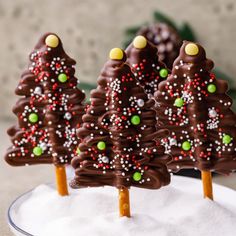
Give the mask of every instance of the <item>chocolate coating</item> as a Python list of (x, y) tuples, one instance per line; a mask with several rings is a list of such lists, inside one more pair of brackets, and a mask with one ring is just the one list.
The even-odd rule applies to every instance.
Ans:
[(136, 78), (144, 88), (149, 97), (153, 96), (155, 91), (158, 89), (158, 84), (162, 81), (166, 79), (160, 76), (160, 70), (163, 69), (167, 69), (164, 63), (159, 60), (157, 47), (152, 44), (147, 40), (147, 44), (146, 47), (142, 48), (136, 48), (133, 44), (133, 42), (128, 46), (126, 50), (127, 58), (127, 63), (130, 65), (131, 69), (134, 74)]
[[(104, 66), (98, 79), (98, 85), (96, 89), (91, 91), (91, 104), (83, 117), (83, 124), (78, 133), (81, 142), (79, 146), (80, 151), (80, 155), (72, 159), (72, 165), (75, 169), (75, 178), (70, 184), (74, 188), (101, 186), (108, 185), (118, 187), (127, 187), (134, 186), (144, 188), (157, 189), (162, 186), (167, 185), (170, 181), (170, 176), (165, 165), (170, 159), (169, 155), (164, 154), (164, 148), (158, 144), (157, 138), (165, 137), (168, 133), (166, 130), (158, 130), (155, 128), (156, 120), (156, 115), (153, 109), (154, 101), (148, 99), (146, 94), (142, 87), (138, 85), (131, 71), (129, 66), (125, 63), (126, 59), (125, 52), (122, 60), (109, 60)], [(105, 149), (102, 150), (98, 148), (98, 142), (105, 142)], [(135, 115), (140, 117), (140, 124), (137, 119), (130, 122)], [(136, 171), (139, 178), (135, 180), (133, 175)]]
[[(218, 79), (211, 73), (214, 63), (210, 60), (206, 58), (205, 50), (198, 44), (184, 41), (177, 59), (175, 60), (171, 75), (164, 81), (159, 84), (159, 90), (155, 94), (155, 98), (157, 102), (156, 108), (158, 119), (158, 127), (162, 128), (166, 128), (170, 130), (170, 136), (166, 139), (162, 140), (166, 147), (166, 153), (171, 153), (173, 157), (173, 161), (168, 164), (168, 168), (175, 172), (180, 169), (189, 168), (196, 168), (200, 170), (213, 171), (223, 174), (227, 174), (236, 169), (236, 117), (234, 113), (230, 108), (232, 104), (232, 99), (226, 94), (228, 86), (226, 81)], [(227, 135), (231, 136), (231, 140), (226, 143)], [(189, 51), (185, 48), (191, 45), (189, 44), (194, 44)]]
[[(7, 131), (10, 137), (13, 145), (7, 151), (5, 158), (10, 165), (18, 165), (52, 163), (58, 165), (70, 163), (71, 158), (75, 155), (75, 151), (78, 145), (78, 139), (76, 135), (76, 130), (80, 125), (84, 111), (84, 106), (82, 102), (85, 96), (77, 87), (78, 80), (74, 75), (75, 71), (74, 67), (76, 62), (67, 55), (64, 51), (61, 41), (58, 36), (52, 33), (47, 33), (42, 36), (29, 57), (30, 61), (28, 68), (22, 75), (19, 83), (15, 91), (16, 95), (23, 96), (17, 102), (13, 109), (13, 111), (18, 118), (18, 125), (12, 127)], [(46, 45), (46, 38), (50, 35), (58, 40), (58, 44)], [(62, 82), (57, 78), (61, 74), (66, 75), (67, 81)], [(34, 150), (35, 146), (40, 150)]]

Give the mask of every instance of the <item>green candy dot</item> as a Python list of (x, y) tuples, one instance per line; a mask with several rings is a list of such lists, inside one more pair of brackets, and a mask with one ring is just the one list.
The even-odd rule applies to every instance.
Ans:
[(228, 144), (232, 141), (232, 137), (229, 135), (224, 135), (222, 139), (222, 140), (224, 144)]
[(36, 156), (41, 156), (43, 152), (42, 148), (37, 146), (38, 147), (34, 147), (33, 150), (33, 154)]
[(182, 149), (186, 151), (187, 151), (191, 149), (191, 145), (190, 142), (186, 141), (182, 143)]
[(76, 150), (76, 152), (79, 156), (81, 152), (79, 148), (79, 146)]
[(162, 78), (166, 78), (168, 75), (168, 70), (164, 68), (160, 70), (159, 73), (159, 74)]
[(38, 120), (38, 115), (35, 113), (31, 113), (29, 116), (29, 121), (32, 123), (36, 123)]
[(63, 73), (61, 74), (59, 74), (58, 79), (61, 83), (65, 83), (67, 80), (67, 75)]
[(137, 115), (135, 115), (131, 117), (131, 123), (134, 125), (139, 125), (141, 121), (139, 116)]
[(211, 93), (215, 93), (216, 91), (216, 86), (213, 84), (209, 84), (207, 87), (208, 92)]
[(106, 143), (102, 141), (99, 141), (97, 144), (97, 148), (100, 150), (104, 150), (106, 147)]
[(135, 172), (133, 175), (133, 180), (136, 181), (140, 181), (142, 178), (142, 176), (140, 172)]
[(174, 104), (174, 106), (178, 107), (182, 107), (184, 103), (184, 100), (181, 98), (176, 98)]

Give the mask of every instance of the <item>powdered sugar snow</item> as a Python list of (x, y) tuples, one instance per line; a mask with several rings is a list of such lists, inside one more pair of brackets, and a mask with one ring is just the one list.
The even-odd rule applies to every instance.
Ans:
[(220, 186), (214, 185), (215, 198), (215, 202), (208, 200), (202, 198), (202, 187), (200, 181), (189, 178), (173, 176), (171, 185), (158, 190), (148, 190), (135, 188), (131, 188), (130, 192), (131, 208), (132, 218), (119, 218), (118, 213), (118, 191), (114, 188), (110, 187), (98, 188), (91, 188), (76, 190), (70, 190), (70, 196), (66, 197), (62, 197), (58, 196), (54, 188), (46, 185), (42, 185), (38, 187), (32, 192), (24, 196), (24, 200), (18, 208), (13, 213), (12, 217), (17, 226), (26, 231), (34, 235), (41, 236), (89, 236), (128, 236), (132, 235), (139, 236), (143, 235), (154, 236), (213, 236), (232, 236), (236, 235), (236, 192)]

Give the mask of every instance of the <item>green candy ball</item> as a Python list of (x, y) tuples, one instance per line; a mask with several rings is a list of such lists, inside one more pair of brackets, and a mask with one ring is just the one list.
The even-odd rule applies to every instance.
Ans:
[(79, 148), (79, 146), (76, 150), (76, 152), (79, 156), (81, 152)]
[(31, 113), (28, 118), (31, 123), (36, 123), (38, 120), (38, 115), (35, 113)]
[(159, 73), (159, 74), (162, 78), (166, 78), (168, 75), (168, 70), (164, 68), (160, 70)]
[(106, 143), (102, 141), (99, 141), (97, 144), (97, 148), (100, 150), (105, 150), (106, 146)]
[(136, 181), (140, 181), (142, 178), (142, 176), (140, 172), (135, 172), (133, 175), (133, 180)]
[(43, 152), (42, 148), (37, 146), (38, 147), (34, 147), (33, 150), (33, 154), (36, 156), (41, 156)]
[(181, 98), (176, 98), (174, 104), (174, 106), (178, 107), (182, 107), (184, 103), (184, 100)]
[(134, 125), (139, 125), (141, 121), (139, 116), (137, 115), (135, 115), (131, 117), (131, 123)]
[(190, 142), (186, 141), (182, 143), (182, 149), (186, 151), (189, 151), (191, 149), (191, 145)]
[(224, 135), (222, 139), (222, 140), (224, 144), (228, 144), (232, 141), (232, 137), (229, 135)]
[(211, 93), (215, 93), (216, 91), (216, 86), (213, 84), (209, 84), (207, 87), (208, 92)]
[(61, 74), (59, 74), (58, 79), (61, 83), (65, 83), (67, 80), (67, 75), (63, 73)]

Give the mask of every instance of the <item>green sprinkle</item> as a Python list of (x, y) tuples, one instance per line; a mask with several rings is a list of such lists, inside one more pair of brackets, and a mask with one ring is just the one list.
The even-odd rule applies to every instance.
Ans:
[(106, 143), (102, 141), (99, 141), (97, 144), (97, 148), (100, 150), (105, 150), (106, 146)]
[(77, 147), (76, 152), (79, 156), (81, 152), (79, 148), (79, 147)]
[(207, 87), (208, 92), (211, 93), (215, 93), (216, 91), (216, 86), (213, 84), (209, 84)]
[(38, 120), (38, 115), (35, 113), (31, 113), (28, 118), (31, 123), (36, 123)]
[(131, 123), (134, 125), (139, 125), (141, 121), (139, 116), (137, 115), (135, 115), (131, 117)]
[(187, 151), (191, 149), (191, 145), (190, 142), (186, 141), (182, 143), (182, 149), (186, 151)]
[(224, 144), (228, 144), (231, 143), (232, 139), (232, 137), (231, 136), (226, 134), (226, 135), (223, 136), (222, 140)]
[(34, 147), (33, 150), (33, 154), (36, 156), (41, 156), (43, 152), (42, 148), (38, 146), (36, 147)]
[(61, 74), (59, 74), (58, 79), (61, 83), (65, 83), (67, 80), (67, 75), (63, 73)]
[(160, 70), (159, 73), (159, 74), (162, 78), (166, 78), (168, 75), (168, 70), (164, 68)]
[(136, 181), (140, 181), (142, 178), (142, 176), (140, 172), (135, 172), (133, 175), (133, 180)]
[(181, 98), (176, 98), (174, 104), (174, 106), (178, 107), (182, 107), (184, 103), (184, 100)]

